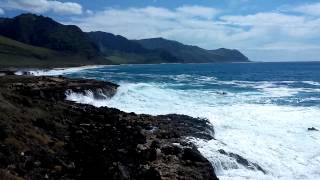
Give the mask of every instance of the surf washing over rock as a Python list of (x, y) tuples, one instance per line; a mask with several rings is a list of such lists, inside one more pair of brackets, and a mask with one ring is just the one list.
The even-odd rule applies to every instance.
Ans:
[(117, 82), (120, 86), (115, 96), (111, 99), (95, 98), (89, 91), (86, 95), (69, 92), (66, 99), (81, 103), (119, 108), (123, 111), (159, 115), (174, 113), (183, 114), (195, 117), (207, 118), (215, 127), (215, 140), (208, 141), (191, 137), (189, 140), (195, 143), (202, 154), (214, 165), (216, 172), (220, 179), (319, 179), (320, 159), (320, 131), (307, 131), (312, 127), (320, 127), (319, 119), (320, 115), (320, 73), (315, 69), (320, 68), (320, 63), (285, 63), (280, 66), (271, 63), (269, 64), (217, 64), (195, 65), (150, 65), (118, 66), (86, 70), (73, 73), (67, 76), (72, 77), (82, 77)]
[(91, 66), (84, 66), (68, 68), (62, 68), (44, 69), (41, 70), (37, 69), (31, 69), (20, 70), (15, 73), (16, 75), (20, 75), (27, 74), (35, 76), (52, 76), (65, 75), (78, 72), (82, 70), (94, 69), (106, 67), (112, 65), (93, 65)]

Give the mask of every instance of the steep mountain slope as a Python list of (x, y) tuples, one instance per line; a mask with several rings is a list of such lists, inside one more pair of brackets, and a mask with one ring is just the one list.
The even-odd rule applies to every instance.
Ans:
[(169, 40), (161, 38), (153, 38), (149, 39), (137, 40), (135, 41), (139, 43), (144, 47), (153, 50), (157, 49), (162, 50), (164, 50), (170, 53), (174, 56), (178, 58), (181, 62), (188, 63), (196, 63), (217, 62), (229, 62), (231, 61), (244, 62), (248, 61), (248, 58), (246, 57), (238, 51), (236, 50), (221, 49), (215, 50), (206, 50), (196, 46), (185, 45), (176, 41)]
[(210, 53), (225, 57), (226, 60), (232, 62), (244, 62), (249, 61), (248, 57), (247, 57), (239, 51), (234, 49), (233, 50), (231, 49), (221, 48), (219, 49), (213, 50), (209, 50)]
[(36, 15), (32, 14), (23, 14), (18, 16), (11, 19), (9, 18), (4, 18), (0, 19), (0, 35), (28, 44), (60, 51), (69, 52), (80, 53), (87, 56), (89, 58), (91, 58), (98, 55), (98, 51), (95, 47), (90, 41), (86, 33), (82, 32), (81, 29), (76, 26), (70, 25), (63, 25), (54, 21), (50, 18)]
[(99, 48), (100, 52), (105, 53), (107, 53), (112, 50), (114, 51), (118, 51), (130, 53), (146, 53), (150, 50), (148, 50), (138, 43), (133, 41), (131, 41), (124, 37), (119, 35), (116, 35), (109, 33), (98, 31), (96, 32), (89, 32), (88, 34), (92, 42)]
[(45, 48), (39, 47), (34, 46), (23, 43), (1, 36), (0, 37), (0, 68), (3, 67), (57, 67), (74, 66), (96, 64), (102, 64), (105, 62), (99, 58), (88, 59), (82, 55), (73, 53), (61, 52)]
[(124, 37), (104, 32), (83, 32), (79, 27), (72, 25), (64, 25), (57, 22), (50, 18), (32, 14), (23, 14), (12, 18), (0, 18), (0, 66), (4, 67), (9, 66), (18, 66), (22, 67), (27, 66), (36, 67), (41, 66), (52, 67), (77, 66), (81, 65), (102, 64), (142, 64), (165, 63), (199, 63), (222, 62), (245, 62), (249, 59), (236, 50), (223, 49), (211, 50), (207, 50), (194, 46), (187, 45), (174, 41), (158, 38), (139, 40), (129, 40)]
[(134, 41), (128, 39), (122, 36), (104, 32), (97, 31), (99, 32), (92, 32), (88, 33), (89, 36), (92, 42), (106, 58), (111, 60), (112, 62), (121, 64), (130, 63), (134, 64), (137, 63), (165, 63), (176, 62), (179, 60), (168, 52), (161, 50), (150, 50), (144, 47), (138, 43)]

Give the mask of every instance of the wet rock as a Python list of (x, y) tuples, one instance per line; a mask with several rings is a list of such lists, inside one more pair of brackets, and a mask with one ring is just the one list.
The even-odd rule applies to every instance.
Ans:
[(203, 139), (209, 140), (214, 139), (214, 128), (207, 119), (198, 118), (194, 118), (187, 116), (183, 115), (171, 114), (169, 115), (157, 116), (162, 119), (161, 124), (161, 126), (165, 126), (165, 125), (173, 127), (177, 130), (175, 131), (171, 131), (170, 133), (166, 132), (161, 135), (165, 138), (168, 138), (178, 136), (190, 136)]
[(308, 127), (308, 131), (319, 131), (317, 128), (313, 127), (309, 128)]
[(1, 179), (6, 180), (23, 180), (23, 178), (19, 177), (13, 173), (7, 170), (1, 169), (0, 170), (0, 175)]
[(10, 75), (15, 75), (15, 71), (5, 70), (0, 70), (0, 74), (1, 76)]
[(151, 168), (147, 169), (143, 169), (142, 168), (141, 173), (138, 178), (138, 179), (143, 180), (160, 180), (162, 179), (160, 173), (156, 170), (154, 168)]
[(117, 171), (118, 171), (115, 175), (115, 179), (124, 180), (129, 180), (130, 178), (130, 173), (125, 166), (124, 166), (120, 163), (118, 163), (117, 166)]
[(162, 143), (158, 140), (154, 140), (154, 142), (153, 140), (150, 147), (153, 148), (160, 148), (161, 144)]
[(183, 158), (185, 160), (190, 160), (196, 162), (203, 162), (207, 161), (200, 153), (197, 149), (193, 148), (185, 148), (183, 151), (182, 159)]
[(104, 98), (111, 96), (115, 93), (118, 86), (111, 83), (89, 80), (70, 79), (59, 77), (1, 76), (0, 81), (0, 168), (15, 167), (10, 169), (10, 174), (18, 178), (31, 179), (138, 179), (146, 180), (153, 179), (216, 179), (212, 165), (189, 143), (185, 143), (185, 137), (192, 136), (208, 139), (214, 138), (213, 128), (205, 119), (197, 119), (181, 115), (152, 116), (146, 115), (138, 115), (134, 113), (126, 113), (116, 109), (106, 107), (98, 108), (88, 105), (78, 104), (65, 100), (67, 90), (77, 93), (85, 93), (90, 90), (96, 93), (95, 98)]
[(63, 167), (59, 165), (55, 165), (57, 166), (54, 166), (53, 170), (54, 168), (54, 172), (58, 173), (62, 171)]
[(39, 167), (41, 164), (41, 162), (39, 161), (35, 161), (34, 164), (34, 166)]
[(177, 146), (175, 146), (165, 145), (165, 146), (161, 148), (161, 151), (166, 155), (178, 155), (178, 154), (182, 153), (183, 149)]
[(227, 95), (227, 92), (221, 91), (217, 92), (216, 93), (216, 94), (221, 95)]
[(0, 125), (0, 140), (3, 140), (7, 138), (8, 136), (8, 130), (6, 126), (7, 125), (1, 124)]
[(237, 154), (229, 152), (229, 153), (225, 151), (222, 149), (218, 150), (218, 152), (222, 154), (230, 157), (235, 159), (237, 162), (238, 163), (249, 169), (256, 170), (258, 170), (264, 173), (265, 175), (266, 173), (266, 171), (259, 165), (255, 163), (249, 161), (243, 157)]

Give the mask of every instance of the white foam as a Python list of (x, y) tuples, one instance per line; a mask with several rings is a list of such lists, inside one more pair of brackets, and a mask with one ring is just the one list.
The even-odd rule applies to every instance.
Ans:
[(310, 81), (304, 81), (302, 82), (310, 85), (319, 86), (320, 86), (320, 82)]
[(19, 76), (24, 74), (23, 73), (22, 71), (21, 71), (16, 71), (14, 74)]
[(215, 137), (226, 144), (218, 144), (214, 141), (204, 142), (198, 141), (200, 151), (211, 161), (215, 161), (216, 149), (222, 149), (236, 153), (258, 164), (268, 172), (268, 174), (259, 173), (255, 171), (244, 171), (242, 167), (232, 171), (226, 170), (220, 172), (220, 179), (316, 179), (320, 179), (320, 174), (317, 172), (320, 167), (320, 161), (316, 159), (320, 157), (320, 134), (306, 131), (308, 127), (319, 126), (317, 118), (320, 114), (320, 109), (316, 108), (295, 107), (268, 105), (261, 105), (244, 104), (232, 106), (222, 106), (211, 110), (212, 115), (210, 119), (215, 126), (217, 132)]
[[(62, 68), (46, 69), (34, 70), (26, 71), (30, 74), (36, 76), (53, 76), (64, 75), (73, 73), (84, 70), (93, 69), (102, 68), (110, 65), (93, 65), (91, 66), (84, 66), (78, 67)], [(17, 72), (17, 75), (21, 75), (23, 73), (21, 72)]]
[[(203, 155), (209, 159), (215, 167), (218, 175), (220, 179), (311, 179), (320, 179), (320, 132), (307, 132), (308, 127), (320, 127), (319, 116), (320, 118), (320, 107), (304, 107), (282, 106), (271, 104), (252, 104), (251, 101), (258, 101), (268, 96), (273, 97), (274, 93), (251, 93), (249, 92), (236, 94), (228, 92), (227, 95), (222, 95), (214, 91), (182, 90), (168, 89), (165, 84), (145, 83), (121, 83), (117, 93), (111, 100), (95, 100), (89, 92), (86, 96), (75, 94), (69, 94), (68, 99), (77, 102), (91, 104), (97, 106), (108, 106), (118, 108), (128, 112), (145, 113), (155, 115), (173, 113), (185, 114), (195, 117), (204, 117), (209, 119), (215, 127), (217, 141), (213, 140), (208, 142), (201, 140), (195, 141)], [(217, 152), (220, 148), (228, 152), (232, 152), (240, 155), (252, 162), (260, 165), (268, 174), (264, 174), (260, 171), (250, 170), (243, 166), (237, 163), (234, 159), (224, 156)], [(288, 92), (289, 87), (284, 87), (284, 90), (277, 96), (287, 96), (297, 92), (296, 88), (293, 92)], [(262, 86), (257, 88), (263, 89), (270, 88), (274, 91), (282, 90), (278, 87)]]
[[(259, 90), (264, 93), (267, 97), (288, 97), (297, 95), (298, 93), (305, 92), (320, 92), (320, 89), (314, 88), (295, 88), (284, 85), (278, 85), (276, 84), (280, 82), (267, 82), (261, 81), (263, 82), (259, 82), (251, 83), (251, 87)], [(288, 83), (288, 81), (283, 81), (281, 82), (283, 83), (287, 83), (289, 84), (294, 82), (289, 81), (291, 83)]]
[(302, 90), (298, 88), (293, 89), (295, 88), (290, 88), (282, 86), (283, 87), (276, 86), (278, 87), (265, 87), (260, 89), (268, 95), (266, 96), (273, 97), (286, 97), (293, 96), (297, 94)]

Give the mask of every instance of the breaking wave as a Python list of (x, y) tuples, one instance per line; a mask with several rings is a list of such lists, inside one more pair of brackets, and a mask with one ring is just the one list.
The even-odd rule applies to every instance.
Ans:
[[(85, 95), (75, 94), (70, 94), (67, 100), (72, 100), (80, 103), (91, 104), (98, 107), (102, 106), (106, 106), (118, 108), (127, 112), (143, 113), (157, 115), (174, 113), (185, 114), (194, 117), (203, 117), (209, 119), (215, 127), (216, 135), (216, 140), (209, 141), (199, 140), (194, 141), (199, 148), (200, 152), (212, 162), (216, 169), (217, 173), (221, 179), (315, 179), (320, 178), (318, 171), (320, 167), (320, 133), (316, 132), (308, 132), (306, 128), (320, 125), (317, 118), (320, 117), (320, 107), (300, 107), (277, 105), (266, 102), (264, 93), (228, 93), (224, 95), (215, 91), (189, 90), (180, 90), (167, 88), (171, 85), (151, 83), (122, 83), (116, 95), (110, 99), (96, 99), (89, 93)], [(259, 171), (254, 169), (249, 169), (231, 158), (220, 153), (220, 149), (238, 154), (252, 162), (257, 164), (263, 168), (266, 172)], [(293, 90), (285, 91), (279, 87), (280, 92), (276, 97), (280, 97), (293, 95), (298, 90)], [(276, 94), (268, 92), (271, 98)]]
[(113, 107), (128, 112), (142, 113), (156, 115), (176, 113), (197, 117), (207, 118), (215, 126), (215, 140), (207, 141), (190, 137), (190, 141), (194, 142), (198, 147), (201, 153), (213, 164), (220, 179), (284, 179), (309, 180), (320, 179), (320, 131), (307, 131), (311, 127), (320, 127), (320, 84), (319, 63), (312, 64), (308, 63), (266, 64), (253, 63), (246, 64), (164, 65), (138, 65), (109, 67), (98, 69), (91, 69), (68, 74), (67, 77), (82, 77), (116, 82), (120, 86), (114, 97), (110, 99), (104, 98), (97, 99), (92, 92), (81, 94), (71, 92), (67, 95), (67, 99), (80, 103), (91, 104), (98, 107), (105, 106)]
[(16, 75), (21, 75), (25, 73), (30, 74), (34, 76), (52, 76), (65, 75), (74, 73), (85, 70), (93, 69), (102, 68), (106, 67), (106, 65), (94, 65), (92, 66), (83, 66), (79, 67), (63, 68), (45, 69), (30, 70), (20, 71), (16, 72)]

